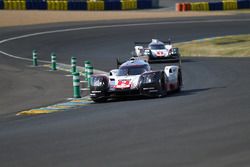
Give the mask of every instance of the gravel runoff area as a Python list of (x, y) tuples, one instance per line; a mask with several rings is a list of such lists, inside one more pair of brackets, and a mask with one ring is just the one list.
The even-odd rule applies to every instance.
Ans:
[(43, 24), (50, 23), (70, 22), (89, 21), (103, 21), (107, 20), (138, 19), (166, 18), (183, 17), (193, 17), (212, 16), (233, 15), (238, 13), (236, 11), (232, 11), (204, 12), (186, 12), (164, 11), (151, 10), (133, 11), (35, 11), (37, 10), (31, 11), (18, 11), (0, 10), (0, 27), (16, 26), (23, 25)]

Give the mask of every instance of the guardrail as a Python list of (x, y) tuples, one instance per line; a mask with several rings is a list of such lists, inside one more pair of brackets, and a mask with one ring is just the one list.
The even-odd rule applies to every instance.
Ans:
[(225, 10), (229, 10), (246, 9), (250, 9), (250, 0), (224, 0), (226, 1), (214, 2), (204, 2), (186, 3), (176, 3), (176, 11), (208, 11)]
[(97, 11), (108, 10), (128, 10), (143, 9), (158, 8), (159, 6), (159, 0), (0, 0), (0, 9), (11, 10), (88, 10), (92, 11), (99, 10)]

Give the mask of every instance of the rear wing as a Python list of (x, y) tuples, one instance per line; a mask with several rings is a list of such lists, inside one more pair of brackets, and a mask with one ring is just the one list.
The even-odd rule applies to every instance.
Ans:
[[(180, 67), (181, 69), (182, 64), (182, 60), (181, 55), (179, 55), (179, 59), (178, 60), (176, 59), (167, 59), (163, 61), (163, 60), (156, 61), (158, 60), (150, 61), (148, 60), (147, 56), (131, 57), (129, 60), (142, 60), (151, 64), (163, 63), (165, 64), (176, 65)], [(125, 60), (121, 60), (118, 58), (116, 58), (116, 64), (118, 69), (120, 66), (121, 65), (125, 62), (127, 61), (127, 60), (123, 61)]]
[(117, 70), (120, 66), (120, 65), (124, 63), (124, 61), (122, 61), (118, 58), (116, 58), (116, 62)]
[(129, 59), (125, 60), (121, 60), (118, 58), (116, 58), (116, 64), (118, 69), (120, 66), (121, 65), (127, 61), (130, 60), (142, 60), (146, 62), (148, 62), (148, 60), (145, 56), (141, 56), (137, 57), (138, 56), (135, 57), (133, 56)]
[[(134, 44), (135, 46), (140, 45), (144, 46), (149, 44), (153, 41), (142, 42), (136, 41), (138, 42), (134, 42)], [(171, 43), (172, 43), (170, 38), (166, 41), (160, 41), (165, 44), (171, 45)]]
[(152, 42), (134, 42), (134, 45), (146, 45)]

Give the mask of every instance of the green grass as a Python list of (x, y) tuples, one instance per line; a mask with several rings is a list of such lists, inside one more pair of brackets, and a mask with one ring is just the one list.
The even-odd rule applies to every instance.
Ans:
[(174, 46), (179, 47), (181, 55), (186, 56), (191, 56), (218, 57), (250, 57), (250, 33), (249, 35), (245, 35), (229, 36), (213, 38), (201, 40), (197, 40), (183, 43), (179, 43)]

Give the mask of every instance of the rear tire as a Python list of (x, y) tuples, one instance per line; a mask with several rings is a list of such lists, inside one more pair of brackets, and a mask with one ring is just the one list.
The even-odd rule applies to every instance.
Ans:
[(181, 71), (179, 71), (178, 76), (177, 88), (176, 92), (180, 92), (181, 91), (182, 83), (182, 76)]
[(158, 97), (161, 98), (166, 96), (167, 94), (167, 90), (165, 84), (165, 82), (164, 73), (161, 73), (161, 75), (159, 79), (159, 92)]

